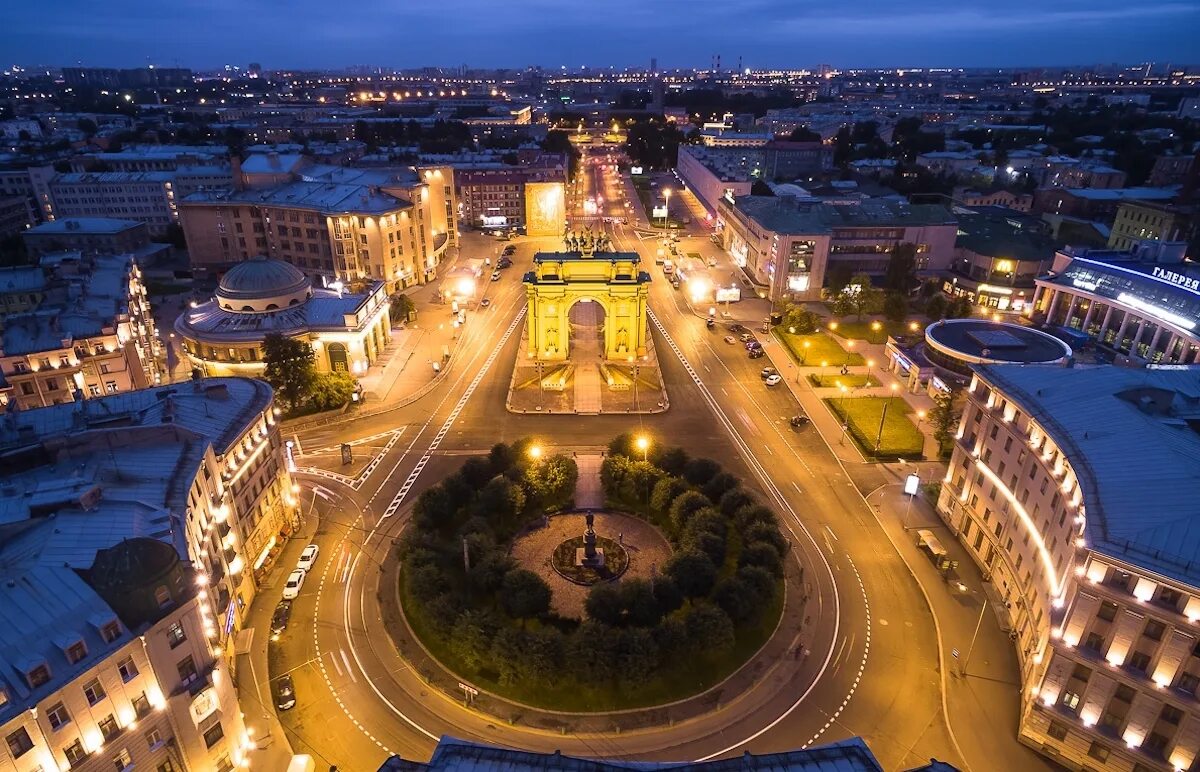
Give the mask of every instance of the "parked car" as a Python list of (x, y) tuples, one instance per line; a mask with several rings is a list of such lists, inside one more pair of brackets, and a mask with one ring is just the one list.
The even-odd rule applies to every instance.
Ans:
[(783, 380), (779, 374), (773, 374), (764, 379), (764, 383), (768, 386), (774, 386), (779, 384)]
[(728, 344), (736, 344), (737, 340), (731, 335), (724, 337), (724, 341)]
[(502, 252), (502, 256), (508, 257), (516, 253), (516, 249), (515, 245), (509, 245), (505, 246)]
[(768, 366), (763, 368), (760, 373), (760, 378), (765, 379), (770, 376), (778, 373), (778, 371), (773, 367)]
[(706, 328), (710, 329), (710, 330), (715, 328), (715, 321), (711, 318), (707, 318), (705, 324), (706, 322)]
[(310, 544), (303, 550), (295, 568), (308, 572), (312, 567), (319, 553), (319, 547), (315, 544)]
[(272, 640), (277, 640), (286, 628), (290, 617), (290, 613), (292, 602), (291, 600), (281, 600), (277, 605), (273, 613), (271, 624), (271, 636)]
[(280, 710), (288, 710), (295, 706), (296, 702), (296, 698), (293, 680), (291, 675), (284, 675), (275, 681), (273, 690), (274, 694), (276, 707)]
[(491, 302), (490, 298), (483, 298), (480, 302), (480, 308), (486, 308), (490, 306)]
[(762, 349), (762, 344), (757, 340), (751, 340), (743, 344), (748, 351), (757, 349), (760, 350)]
[(810, 419), (806, 415), (800, 414), (792, 417), (789, 421), (790, 425), (795, 429), (801, 428), (809, 423)]
[(500, 280), (501, 276), (500, 272), (497, 270), (491, 274), (491, 281), (495, 282)]
[(283, 598), (288, 600), (295, 599), (298, 595), (304, 583), (306, 576), (306, 572), (301, 569), (296, 569), (287, 578), (283, 592)]
[(735, 333), (746, 332), (747, 330), (744, 326), (739, 323), (733, 323), (729, 325), (729, 330)]
[(500, 257), (497, 262), (497, 268), (500, 269), (511, 267), (513, 263), (511, 259), (507, 257)]
[(756, 359), (765, 356), (765, 351), (761, 348), (752, 348), (748, 350), (748, 355), (750, 359)]
[(748, 331), (740, 333), (740, 340), (744, 342), (748, 342), (755, 339), (753, 333)]

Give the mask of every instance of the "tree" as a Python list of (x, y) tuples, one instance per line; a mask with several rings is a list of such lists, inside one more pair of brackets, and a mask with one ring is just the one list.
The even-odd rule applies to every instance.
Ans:
[(526, 632), (524, 641), (525, 647), (523, 654), (525, 661), (525, 669), (529, 675), (540, 681), (554, 683), (561, 675), (565, 655), (566, 641), (561, 631), (554, 627), (548, 626)]
[(954, 389), (949, 391), (939, 391), (934, 398), (934, 406), (929, 413), (929, 421), (933, 431), (933, 437), (938, 444), (940, 453), (944, 454), (953, 441), (959, 420), (959, 412), (956, 402), (957, 393)]
[(573, 498), (578, 475), (578, 471), (575, 461), (570, 457), (563, 454), (558, 454), (530, 465), (525, 471), (525, 480), (531, 496), (542, 509), (559, 509), (565, 507)]
[(631, 625), (643, 627), (652, 627), (660, 621), (663, 615), (663, 610), (650, 583), (643, 579), (631, 579), (622, 582), (620, 586), (621, 601), (626, 615), (626, 621)]
[(778, 583), (777, 579), (766, 569), (760, 566), (747, 565), (739, 567), (735, 574), (746, 586), (762, 599), (763, 604), (769, 603), (774, 597)]
[(396, 293), (390, 297), (390, 314), (392, 324), (414, 320), (416, 312), (415, 305), (411, 299), (407, 295), (400, 293)]
[(788, 141), (799, 142), (822, 142), (821, 135), (811, 130), (807, 127), (798, 127), (789, 134)]
[(567, 647), (569, 653), (568, 661), (577, 678), (584, 682), (599, 683), (612, 679), (617, 671), (617, 653), (619, 638), (617, 631), (605, 625), (592, 621), (585, 621), (570, 638)]
[(973, 306), (969, 298), (962, 296), (951, 299), (947, 304), (945, 316), (947, 318), (953, 319), (969, 317), (973, 311)]
[(482, 666), (489, 651), (493, 637), (498, 627), (494, 618), (490, 618), (485, 612), (468, 610), (460, 614), (454, 625), (452, 634), (449, 641), (452, 652), (470, 669), (477, 670)]
[(762, 600), (751, 586), (735, 574), (721, 579), (716, 585), (713, 592), (713, 600), (729, 617), (734, 623), (740, 623), (751, 619), (758, 615), (762, 607)]
[(490, 649), (490, 660), (489, 665), (497, 671), (501, 683), (508, 684), (514, 683), (519, 680), (524, 669), (524, 654), (526, 650), (526, 633), (520, 629), (506, 626), (501, 628), (494, 637)]
[(529, 570), (517, 568), (509, 571), (504, 577), (501, 588), (501, 603), (509, 615), (519, 619), (535, 617), (545, 613), (550, 609), (551, 589), (541, 577)]
[(652, 590), (661, 613), (668, 614), (678, 609), (683, 605), (684, 597), (676, 582), (669, 576), (663, 576), (655, 580)]
[(769, 571), (776, 576), (782, 575), (782, 561), (779, 553), (772, 545), (765, 542), (757, 542), (743, 547), (739, 559), (739, 566), (759, 566)]
[(645, 628), (631, 628), (621, 631), (619, 636), (617, 662), (618, 669), (621, 680), (634, 686), (644, 683), (655, 671), (659, 663), (659, 649), (651, 631)]
[(885, 288), (902, 293), (909, 293), (917, 283), (917, 247), (914, 243), (902, 242), (893, 247), (886, 269), (883, 283)]
[(595, 586), (590, 590), (585, 600), (584, 608), (589, 619), (610, 626), (616, 626), (621, 624), (624, 613), (624, 603), (620, 591), (617, 586), (611, 583), (604, 583)]
[(702, 508), (711, 507), (712, 503), (707, 497), (696, 491), (688, 491), (675, 499), (672, 503), (669, 511), (671, 522), (677, 530), (682, 531), (693, 514)]
[(671, 505), (675, 499), (689, 490), (688, 483), (679, 477), (669, 476), (658, 480), (653, 489), (650, 500), (650, 509), (651, 513), (660, 517), (668, 514)]
[(287, 338), (277, 333), (270, 333), (264, 338), (263, 359), (266, 365), (264, 379), (278, 391), (291, 410), (296, 410), (312, 387), (315, 375), (314, 353), (309, 343), (293, 338)]
[(815, 333), (820, 325), (820, 316), (798, 304), (787, 305), (783, 316), (782, 325), (790, 334), (805, 335)]
[(694, 458), (687, 462), (683, 471), (683, 476), (691, 485), (702, 486), (708, 482), (721, 471), (721, 466), (716, 461), (705, 458)]
[(682, 551), (674, 554), (666, 564), (665, 571), (675, 582), (685, 597), (694, 598), (704, 596), (710, 592), (716, 579), (716, 569), (711, 560), (703, 553), (692, 551)]
[(685, 624), (690, 646), (697, 654), (707, 655), (712, 654), (722, 654), (730, 650), (736, 641), (733, 624), (728, 615), (715, 605), (708, 603), (699, 603), (686, 616)]
[(740, 507), (733, 516), (738, 528), (744, 529), (755, 523), (767, 523), (775, 526), (777, 522), (774, 512), (770, 508), (757, 504)]
[(504, 477), (498, 476), (484, 484), (471, 508), (479, 516), (485, 518), (495, 526), (497, 532), (507, 537), (520, 526), (519, 517), (525, 508), (526, 496), (523, 488)]
[(319, 410), (331, 410), (342, 406), (348, 403), (353, 395), (356, 383), (352, 376), (344, 372), (327, 372), (325, 373), (314, 373), (312, 381), (308, 400), (311, 405)]
[(724, 494), (729, 491), (738, 487), (740, 483), (737, 477), (727, 471), (720, 472), (703, 485), (701, 489), (705, 496), (712, 501), (719, 501)]
[(882, 306), (884, 316), (889, 320), (895, 322), (903, 322), (908, 313), (908, 301), (905, 295), (897, 291), (890, 291), (885, 294)]
[(741, 488), (735, 488), (725, 493), (720, 499), (718, 503), (721, 513), (728, 518), (733, 518), (741, 508), (757, 504), (757, 501), (752, 494)]
[(861, 321), (862, 316), (878, 312), (882, 305), (883, 295), (882, 291), (872, 285), (870, 277), (861, 273), (853, 276), (850, 281), (835, 297), (832, 305), (834, 314), (840, 317), (854, 315)]
[(948, 302), (945, 296), (939, 292), (928, 299), (925, 305), (925, 311), (927, 318), (931, 321), (938, 321), (946, 317)]

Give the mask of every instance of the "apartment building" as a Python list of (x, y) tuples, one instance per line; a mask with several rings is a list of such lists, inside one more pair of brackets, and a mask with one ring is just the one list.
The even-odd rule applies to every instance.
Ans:
[(1200, 221), (1200, 211), (1194, 206), (1190, 206), (1138, 201), (1128, 201), (1118, 205), (1108, 241), (1109, 249), (1130, 250), (1141, 241), (1152, 240), (1179, 242), (1188, 242), (1193, 239)]
[(98, 217), (64, 218), (38, 225), (24, 232), (23, 240), (29, 254), (38, 257), (51, 253), (66, 251), (96, 252), (108, 254), (133, 253), (150, 246), (150, 234), (147, 224), (134, 220)]
[(523, 159), (515, 165), (498, 162), (452, 162), (460, 222), (471, 227), (490, 228), (523, 226), (527, 223), (526, 201), (526, 184), (532, 182), (559, 183), (565, 187), (567, 180), (567, 157), (562, 154), (539, 153)]
[(282, 185), (255, 189), (202, 191), (183, 201), (183, 225), (194, 270), (204, 274), (217, 274), (236, 263), (260, 255), (290, 263), (314, 278), (348, 281), (366, 279), (385, 282), (389, 292), (433, 280), (446, 248), (457, 245), (457, 221), (453, 170), (447, 167), (415, 169), (357, 169), (337, 167), (308, 167), (301, 178)]
[(33, 167), (29, 171), (41, 219), (48, 221), (64, 218), (78, 218), (95, 217), (128, 219), (145, 222), (152, 235), (165, 236), (170, 225), (178, 223), (178, 191), (176, 185), (176, 172), (125, 172), (57, 173), (53, 167)]
[(1200, 626), (1200, 542), (1195, 535), (1193, 491), (1181, 482), (1200, 473), (1200, 385), (1195, 370), (999, 365), (976, 365), (937, 509), (992, 585), (1001, 615), (1011, 627), (1023, 681), (1019, 739), (1070, 769), (1150, 772), (1193, 768), (1200, 745)]
[(130, 255), (83, 255), (77, 251), (44, 256), (38, 267), (0, 269), (0, 307), (6, 310), (0, 331), (0, 412), (14, 408), (24, 410), (135, 390), (156, 384), (160, 377), (160, 347), (140, 268)]
[(137, 769), (171, 772), (193, 769), (230, 771), (242, 764), (253, 743), (243, 724), (232, 680), (232, 637), (240, 627), (256, 587), (255, 570), (271, 560), (294, 515), (295, 504), (274, 416), (270, 386), (247, 379), (217, 379), (11, 414), (0, 422), (0, 449), (7, 462), (0, 503), (6, 559), (0, 567), (0, 663), (0, 767), (19, 771)]

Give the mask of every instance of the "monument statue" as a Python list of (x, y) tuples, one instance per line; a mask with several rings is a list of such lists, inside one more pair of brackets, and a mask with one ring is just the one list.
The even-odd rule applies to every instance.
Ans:
[(586, 527), (584, 538), (584, 547), (576, 549), (576, 565), (578, 566), (596, 569), (602, 569), (605, 564), (605, 557), (604, 550), (596, 548), (597, 536), (594, 529), (594, 514), (588, 512), (585, 517)]

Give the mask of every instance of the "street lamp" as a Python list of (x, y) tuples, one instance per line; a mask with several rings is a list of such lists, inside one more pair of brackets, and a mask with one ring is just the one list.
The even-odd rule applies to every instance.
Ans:
[(529, 448), (528, 453), (531, 458), (535, 461), (539, 460), (543, 453), (542, 448), (538, 445), (534, 445)]
[(917, 425), (918, 429), (923, 421), (926, 417), (927, 413), (923, 410), (918, 410), (917, 414), (918, 416), (918, 421)]
[(838, 321), (831, 321), (828, 325), (829, 331), (835, 332), (838, 328)]
[(838, 386), (841, 393), (841, 397), (840, 401), (841, 405), (841, 413), (842, 433), (839, 441), (839, 445), (844, 444), (846, 433), (848, 426), (848, 417), (845, 411), (845, 399), (848, 389), (838, 381)]
[(669, 214), (669, 200), (671, 195), (671, 191), (668, 187), (663, 189), (664, 201), (664, 210), (663, 227), (665, 230), (668, 226)]
[(865, 383), (864, 384), (865, 387), (869, 387), (870, 383), (872, 370), (876, 363), (874, 359), (868, 359), (867, 364), (868, 370)]
[(802, 344), (803, 351), (801, 365), (806, 364), (807, 357), (809, 349), (811, 345), (811, 341), (805, 340)]
[(898, 384), (892, 383), (890, 386), (892, 396), (886, 399), (883, 409), (874, 447), (874, 451), (877, 455), (880, 449), (884, 424), (889, 406), (898, 389)]
[(855, 344), (855, 340), (848, 340), (847, 343), (846, 354), (846, 358), (843, 369), (844, 373), (848, 370), (850, 358)]
[(870, 326), (872, 332), (879, 332), (882, 328), (882, 324), (878, 321), (873, 321)]
[(635, 441), (635, 445), (643, 454), (643, 460), (648, 462), (648, 449), (650, 445), (649, 439), (643, 435), (639, 435)]

